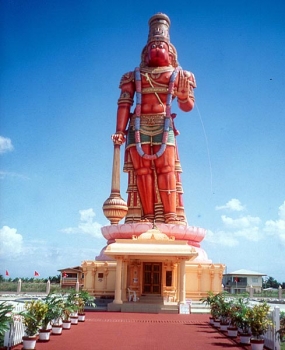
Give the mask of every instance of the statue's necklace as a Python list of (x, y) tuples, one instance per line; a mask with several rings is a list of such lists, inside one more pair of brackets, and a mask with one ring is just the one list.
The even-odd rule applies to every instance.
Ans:
[[(141, 157), (145, 159), (152, 160), (159, 158), (165, 151), (168, 138), (169, 131), (171, 119), (171, 111), (172, 95), (174, 88), (174, 83), (178, 73), (181, 67), (177, 67), (172, 73), (169, 83), (168, 88), (168, 92), (166, 101), (166, 105), (163, 135), (162, 139), (162, 143), (160, 149), (154, 154), (150, 155), (145, 153), (142, 149), (140, 134), (140, 127), (141, 109), (142, 97), (141, 90), (142, 92), (141, 85), (141, 75), (139, 67), (135, 69), (136, 98), (135, 121), (135, 142), (137, 151)], [(160, 101), (158, 94), (157, 96)]]

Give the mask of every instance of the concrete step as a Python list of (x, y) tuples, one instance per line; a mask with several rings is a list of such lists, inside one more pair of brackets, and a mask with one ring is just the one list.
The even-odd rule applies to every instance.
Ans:
[(163, 297), (160, 295), (148, 295), (142, 294), (139, 298), (139, 302), (144, 303), (145, 303), (152, 304), (150, 303), (157, 304), (163, 304)]

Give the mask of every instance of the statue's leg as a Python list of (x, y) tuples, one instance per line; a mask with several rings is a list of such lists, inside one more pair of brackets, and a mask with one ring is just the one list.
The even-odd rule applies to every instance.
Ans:
[[(153, 172), (152, 165), (151, 161), (143, 159), (137, 152), (135, 147), (130, 147), (130, 153), (132, 161), (134, 167), (137, 180), (137, 186), (144, 214), (144, 218), (150, 221), (154, 221), (154, 177)], [(145, 153), (150, 154), (150, 145), (142, 145), (143, 149)]]
[(177, 221), (176, 206), (176, 187), (175, 164), (175, 146), (167, 146), (167, 147), (163, 155), (156, 160), (155, 159), (155, 163), (158, 181), (158, 186), (160, 194), (164, 209), (164, 214), (166, 223), (175, 222)]

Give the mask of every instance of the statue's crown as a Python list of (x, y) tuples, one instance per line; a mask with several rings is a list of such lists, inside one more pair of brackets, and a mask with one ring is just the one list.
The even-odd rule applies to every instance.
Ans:
[(148, 43), (149, 43), (153, 41), (163, 41), (169, 43), (170, 43), (169, 29), (170, 25), (170, 20), (168, 16), (162, 13), (158, 13), (153, 16), (150, 19), (148, 23), (149, 24), (149, 28)]

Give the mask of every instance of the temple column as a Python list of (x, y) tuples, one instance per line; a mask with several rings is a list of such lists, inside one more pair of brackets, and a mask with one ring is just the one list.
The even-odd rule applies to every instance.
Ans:
[(185, 269), (185, 265), (186, 263), (184, 258), (180, 259), (180, 271), (179, 276), (180, 274), (180, 282), (179, 299), (179, 303), (181, 304), (185, 304), (186, 300), (186, 278)]
[(127, 260), (123, 260), (122, 267), (122, 299), (123, 301), (127, 301), (127, 292), (126, 294), (127, 288)]
[(122, 257), (116, 257), (117, 266), (116, 267), (116, 275), (115, 294), (115, 298), (113, 302), (115, 304), (122, 304), (122, 292), (121, 288), (122, 276)]

